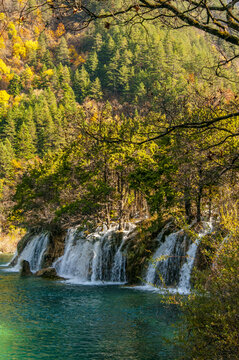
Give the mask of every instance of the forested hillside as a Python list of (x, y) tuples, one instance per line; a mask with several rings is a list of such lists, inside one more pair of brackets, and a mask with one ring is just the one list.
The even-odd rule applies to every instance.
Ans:
[[(183, 129), (148, 142), (168, 127), (180, 124), (183, 119), (191, 123), (225, 115), (227, 110), (233, 110), (237, 103), (237, 83), (228, 80), (237, 70), (237, 63), (229, 64), (225, 70), (227, 77), (216, 77), (215, 67), (227, 49), (198, 31), (180, 30), (171, 30), (153, 23), (142, 26), (113, 26), (109, 28), (103, 23), (96, 23), (77, 35), (66, 31), (63, 23), (54, 23), (46, 28), (46, 24), (51, 18), (51, 12), (43, 8), (31, 13), (30, 20), (17, 23), (5, 14), (1, 14), (1, 116), (0, 130), (1, 138), (0, 150), (1, 194), (2, 202), (1, 209), (2, 227), (8, 226), (9, 222), (24, 224), (65, 224), (86, 222), (117, 221), (121, 223), (127, 219), (157, 213), (160, 218), (171, 213), (184, 213), (189, 220), (196, 216), (199, 222), (202, 214), (209, 216), (212, 209), (218, 213), (218, 204), (229, 194), (233, 197), (237, 179), (234, 167), (238, 139), (233, 135), (237, 128), (237, 118), (198, 131)], [(225, 193), (225, 183), (230, 190)]]

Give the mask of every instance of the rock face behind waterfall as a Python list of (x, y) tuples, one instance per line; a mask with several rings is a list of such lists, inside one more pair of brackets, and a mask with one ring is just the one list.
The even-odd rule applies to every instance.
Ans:
[(64, 230), (60, 231), (55, 231), (50, 233), (49, 236), (49, 242), (48, 246), (44, 255), (44, 261), (43, 266), (46, 268), (51, 267), (54, 261), (60, 257), (64, 254), (65, 244), (66, 233), (68, 233)]

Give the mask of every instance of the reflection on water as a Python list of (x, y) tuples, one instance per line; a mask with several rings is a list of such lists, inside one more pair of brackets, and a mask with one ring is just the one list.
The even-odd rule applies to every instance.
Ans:
[(0, 272), (0, 360), (47, 359), (54, 360), (58, 359), (103, 360), (113, 359), (128, 360), (155, 360), (160, 359), (177, 360), (176, 350), (171, 345), (164, 342), (163, 337), (172, 337), (173, 332), (171, 324), (176, 322), (179, 315), (177, 309), (173, 307), (165, 307), (160, 304), (158, 295), (114, 286), (88, 286), (70, 285), (59, 282), (53, 282), (35, 278), (20, 279), (18, 274), (4, 272)]

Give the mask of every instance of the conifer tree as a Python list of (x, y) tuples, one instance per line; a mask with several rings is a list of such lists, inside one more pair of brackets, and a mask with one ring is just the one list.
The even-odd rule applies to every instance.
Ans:
[(96, 51), (92, 52), (91, 52), (88, 57), (86, 65), (87, 70), (91, 76), (94, 76), (98, 66), (98, 57)]
[(94, 48), (98, 53), (100, 51), (103, 43), (102, 36), (100, 33), (98, 33), (95, 35)]
[(49, 88), (48, 87), (45, 91), (45, 96), (48, 103), (49, 108), (52, 116), (53, 116), (53, 119), (56, 116), (58, 108), (57, 106), (57, 102), (56, 97), (53, 91)]
[(112, 57), (108, 65), (105, 65), (106, 77), (104, 83), (109, 89), (115, 93), (116, 93), (117, 89), (118, 81), (118, 70), (119, 66), (120, 56), (119, 50), (117, 50), (115, 54)]
[(42, 59), (43, 65), (44, 63), (47, 69), (51, 69), (54, 68), (54, 65), (52, 56), (49, 50), (50, 49), (47, 49)]
[(64, 107), (66, 115), (66, 116), (76, 111), (76, 106), (75, 95), (73, 90), (68, 84), (64, 84), (63, 87), (63, 96), (61, 102), (61, 103)]
[(62, 86), (62, 84), (70, 84), (71, 82), (71, 78), (70, 71), (68, 67), (69, 66), (63, 66), (61, 62), (57, 69), (58, 77), (60, 86)]
[(36, 149), (33, 143), (33, 139), (32, 138), (29, 130), (28, 127), (25, 122), (23, 122), (19, 130), (17, 138), (17, 154), (20, 159), (23, 159), (28, 160), (34, 157)]
[(66, 37), (61, 37), (60, 43), (58, 48), (57, 51), (57, 59), (58, 63), (63, 63), (61, 64), (65, 65), (69, 64), (69, 51), (66, 39), (64, 38)]
[(84, 66), (82, 66), (80, 70), (80, 71), (77, 69), (74, 76), (73, 83), (74, 89), (76, 96), (77, 102), (78, 100), (81, 104), (82, 103), (88, 94), (89, 90), (90, 83), (90, 79), (89, 75)]
[(129, 78), (129, 68), (125, 65), (124, 65), (119, 68), (117, 80), (118, 82), (119, 88), (123, 94), (127, 94), (127, 93), (129, 90), (129, 82), (128, 84)]
[(25, 113), (25, 121), (24, 121), (27, 127), (32, 139), (34, 146), (36, 145), (37, 136), (36, 129), (36, 125), (33, 119), (33, 110), (32, 106), (30, 106)]
[(38, 39), (38, 46), (37, 53), (37, 57), (39, 60), (43, 58), (46, 52), (47, 48), (46, 40), (46, 36), (44, 32), (41, 32), (41, 33)]
[(12, 146), (9, 140), (7, 139), (3, 140), (5, 141), (0, 141), (0, 178), (8, 178), (12, 177), (13, 173), (13, 166), (12, 162), (14, 158), (14, 151)]
[(49, 110), (48, 113), (45, 119), (44, 127), (42, 129), (42, 146), (41, 150), (43, 154), (45, 154), (55, 149), (56, 145), (56, 139), (57, 135), (56, 128), (53, 121), (52, 117), (50, 115)]
[(91, 84), (89, 92), (89, 96), (91, 99), (100, 100), (101, 100), (103, 96), (103, 92), (102, 91), (100, 79), (97, 77)]
[(6, 120), (3, 127), (3, 133), (4, 137), (8, 139), (12, 145), (13, 146), (15, 146), (16, 134), (16, 124), (14, 118), (14, 114), (12, 109), (10, 109), (7, 114)]
[(8, 90), (9, 88), (9, 93), (16, 96), (17, 95), (19, 95), (22, 88), (21, 77), (16, 74), (14, 74), (13, 78), (10, 80)]

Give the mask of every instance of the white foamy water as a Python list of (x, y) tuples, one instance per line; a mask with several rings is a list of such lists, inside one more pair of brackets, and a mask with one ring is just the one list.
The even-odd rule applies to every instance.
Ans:
[(115, 284), (122, 284), (126, 282), (126, 255), (123, 250), (123, 246), (128, 236), (136, 226), (129, 224), (127, 230), (120, 232), (117, 231), (117, 226), (90, 234), (86, 237), (83, 232), (76, 231), (78, 229), (70, 229), (67, 234), (64, 255), (55, 261), (53, 265), (56, 269), (58, 274), (63, 277), (68, 279), (67, 282), (78, 284), (92, 285)]
[[(172, 293), (189, 294), (191, 289), (190, 281), (191, 279), (191, 274), (195, 260), (197, 250), (201, 240), (201, 238), (212, 231), (212, 222), (206, 222), (203, 225), (203, 229), (198, 234), (196, 240), (191, 243), (185, 256), (183, 253), (182, 241), (182, 237), (180, 241), (180, 231), (173, 233), (165, 237), (165, 241), (161, 243), (153, 256), (152, 262), (149, 265), (145, 279), (146, 284), (144, 285), (135, 287), (136, 289), (163, 293), (167, 292)], [(163, 289), (161, 278), (168, 286), (175, 276), (176, 286), (169, 286)], [(161, 240), (161, 234), (159, 240)]]
[(11, 271), (16, 272), (20, 271), (21, 265), (21, 260), (25, 260), (29, 262), (31, 271), (35, 272), (41, 269), (41, 267), (44, 255), (48, 245), (49, 239), (49, 234), (47, 233), (41, 233), (41, 234), (33, 236), (33, 237), (28, 243), (23, 250), (20, 255), (16, 253), (10, 263), (18, 256), (17, 260), (17, 264), (13, 267), (8, 269), (8, 271)]

